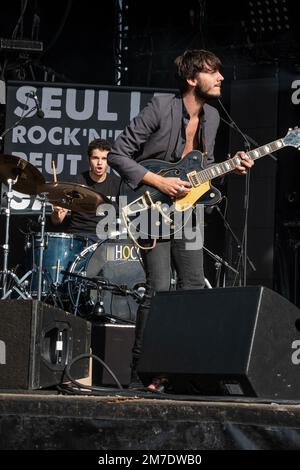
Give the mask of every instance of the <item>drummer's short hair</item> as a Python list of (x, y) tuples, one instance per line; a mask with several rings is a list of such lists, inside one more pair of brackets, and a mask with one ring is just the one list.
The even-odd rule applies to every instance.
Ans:
[(102, 151), (110, 151), (111, 147), (111, 143), (106, 140), (102, 139), (98, 138), (100, 139), (96, 139), (90, 142), (88, 146), (88, 157), (90, 157), (92, 153), (93, 150), (98, 149)]

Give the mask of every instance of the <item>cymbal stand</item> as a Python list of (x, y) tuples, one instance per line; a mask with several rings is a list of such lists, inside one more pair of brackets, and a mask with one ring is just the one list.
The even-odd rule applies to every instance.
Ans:
[(41, 300), (42, 292), (43, 270), (43, 262), (45, 246), (45, 234), (46, 212), (46, 195), (43, 193), (41, 193), (42, 212), (40, 218), (41, 231), (40, 232), (40, 239), (36, 240), (39, 244), (39, 254), (38, 277), (38, 283), (37, 296), (37, 300)]
[(76, 300), (74, 307), (74, 312), (73, 312), (75, 316), (77, 315), (79, 307), (80, 296), (83, 288), (83, 282), (81, 282), (78, 289), (77, 293)]
[[(8, 270), (9, 243), (10, 220), (11, 210), (11, 201), (13, 197), (12, 187), (18, 181), (18, 175), (15, 180), (11, 179), (7, 179), (8, 190), (6, 194), (7, 202), (7, 207), (5, 210), (6, 221), (5, 222), (5, 239), (3, 247), (3, 271), (1, 272), (2, 276), (2, 294), (1, 299), (5, 299), (9, 297), (14, 289), (23, 299), (28, 299), (32, 297), (26, 290), (22, 284), (25, 280), (31, 273), (31, 271), (27, 273), (20, 279), (12, 271)], [(14, 286), (8, 290), (7, 290), (9, 277), (12, 279)]]
[(7, 200), (7, 207), (5, 210), (6, 219), (5, 230), (5, 239), (3, 247), (3, 262), (2, 285), (2, 298), (5, 298), (7, 290), (7, 281), (9, 272), (8, 271), (8, 266), (9, 244), (9, 240), (10, 218), (11, 211), (10, 209), (11, 205), (11, 201), (13, 197), (12, 186), (18, 179), (17, 177), (16, 180), (8, 179), (7, 182), (8, 186), (8, 190), (6, 194)]

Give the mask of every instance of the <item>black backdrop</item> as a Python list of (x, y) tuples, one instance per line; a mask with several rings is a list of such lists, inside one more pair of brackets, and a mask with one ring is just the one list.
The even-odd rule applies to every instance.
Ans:
[[(78, 171), (82, 170), (86, 164), (84, 155), (88, 141), (98, 135), (113, 141), (129, 120), (143, 107), (154, 92), (165, 92), (169, 90), (112, 87), (71, 84), (48, 84), (36, 82), (22, 82), (16, 81), (9, 84), (7, 99), (6, 128), (11, 126), (20, 116), (22, 106), (29, 109), (35, 103), (25, 95), (31, 90), (36, 90), (45, 114), (45, 119), (39, 119), (35, 114), (27, 118), (21, 123), (21, 127), (6, 136), (5, 143), (5, 152), (19, 154), (22, 158), (27, 158), (43, 172), (47, 180), (52, 179), (51, 160), (56, 161), (59, 179), (67, 180)], [(275, 257), (269, 258), (269, 269), (275, 259), (275, 269), (271, 281), (279, 292), (297, 303), (299, 286), (297, 253), (299, 237), (299, 191), (297, 181), (299, 159), (297, 149), (285, 149), (277, 154), (277, 176), (274, 206), (274, 227), (270, 235), (272, 246), (275, 238)], [(270, 103), (273, 113), (278, 115), (272, 117), (274, 134), (274, 138), (285, 136), (288, 127), (296, 125), (299, 119), (299, 75), (296, 70), (278, 69), (271, 67), (269, 71), (279, 90)], [(251, 100), (251, 87), (255, 87), (255, 80), (241, 81), (236, 80), (224, 86), (224, 103), (230, 109), (230, 90), (237, 94), (239, 87), (243, 96), (249, 94), (253, 124), (247, 123), (248, 135), (256, 137), (259, 145), (270, 142), (270, 134), (263, 129), (269, 125), (261, 126), (256, 118), (269, 105), (263, 93)], [(222, 219), (214, 212), (207, 215), (206, 246), (214, 252), (226, 258), (227, 254)], [(228, 144), (229, 128), (222, 122), (220, 129), (215, 153), (217, 161), (224, 160), (228, 152), (233, 153), (242, 147), (242, 142), (231, 140)], [(17, 216), (12, 225), (12, 238), (11, 265), (17, 264), (23, 255), (24, 237), (19, 229), (23, 229), (21, 217)], [(39, 211), (39, 204), (33, 201), (16, 195), (13, 205), (14, 209), (30, 215)], [(231, 102), (232, 116), (244, 130), (246, 125), (241, 116), (245, 114), (249, 115), (249, 110), (241, 105), (239, 114)], [(214, 285), (215, 271), (214, 260), (208, 257), (206, 271), (209, 279)], [(265, 203), (263, 196), (259, 202), (260, 207), (249, 207), (258, 219), (262, 213), (261, 208)], [(238, 190), (230, 196), (228, 203), (230, 207), (234, 208), (234, 200), (241, 197), (241, 192)], [(265, 277), (258, 272), (255, 279), (250, 279), (249, 283), (260, 283)], [(261, 162), (257, 162), (252, 175), (259, 175)], [(223, 194), (227, 192), (226, 178), (221, 187)], [(234, 101), (239, 104), (240, 96), (235, 94)], [(276, 100), (279, 106), (276, 111)], [(253, 134), (254, 126), (257, 130)]]

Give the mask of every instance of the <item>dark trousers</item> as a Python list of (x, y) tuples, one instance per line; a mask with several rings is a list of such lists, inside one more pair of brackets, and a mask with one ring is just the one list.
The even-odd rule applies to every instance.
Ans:
[(137, 312), (135, 337), (135, 341), (133, 349), (133, 367), (136, 367), (141, 352), (143, 335), (149, 312), (153, 291), (167, 291), (170, 289), (171, 275), (171, 265), (175, 268), (177, 275), (177, 289), (185, 290), (190, 289), (199, 289), (205, 287), (205, 281), (203, 267), (203, 253), (202, 249), (192, 250), (187, 249), (186, 241), (183, 239), (173, 239), (169, 240), (158, 240), (155, 248), (145, 251), (141, 249), (141, 253), (145, 268), (146, 274), (146, 295)]

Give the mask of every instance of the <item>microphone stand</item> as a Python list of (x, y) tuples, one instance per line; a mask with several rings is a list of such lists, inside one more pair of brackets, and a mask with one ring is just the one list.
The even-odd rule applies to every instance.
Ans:
[(45, 193), (41, 193), (42, 211), (40, 218), (41, 231), (40, 235), (40, 239), (37, 240), (39, 248), (39, 253), (38, 276), (38, 280), (37, 299), (39, 302), (42, 298), (43, 278), (43, 265), (45, 246), (45, 234), (46, 212), (46, 197)]
[[(260, 146), (258, 142), (251, 137), (245, 133), (243, 133), (243, 134), (251, 144), (255, 146), (255, 147), (259, 147)], [(233, 121), (231, 122), (228, 121), (222, 117), (220, 117), (220, 120), (230, 127), (236, 131), (237, 130), (233, 123)], [(270, 156), (273, 160), (277, 162), (277, 158), (273, 153), (269, 153), (268, 156)]]
[(102, 290), (106, 290), (111, 292), (112, 294), (125, 296), (129, 295), (134, 298), (137, 303), (139, 303), (143, 300), (143, 296), (141, 295), (134, 289), (129, 288), (113, 283), (98, 276), (93, 277), (89, 277), (78, 274), (68, 271), (62, 270), (61, 273), (77, 279), (82, 281), (80, 285), (80, 290), (77, 297), (76, 301), (76, 305), (75, 316), (77, 313), (79, 301), (79, 297), (82, 290), (81, 284), (91, 285), (97, 289), (97, 300), (93, 310), (91, 314), (91, 320), (96, 319), (100, 321), (101, 319), (108, 320), (112, 323), (116, 323), (118, 321), (128, 324), (134, 324), (135, 322), (129, 320), (125, 320), (120, 317), (110, 314), (106, 314), (105, 311), (104, 304), (102, 296)]
[(236, 274), (238, 274), (238, 271), (230, 265), (229, 264), (229, 263), (220, 257), (216, 254), (212, 252), (204, 246), (203, 245), (203, 250), (207, 252), (215, 261), (216, 269), (216, 287), (221, 287), (219, 286), (220, 276), (220, 272), (221, 264), (222, 264), (227, 268), (234, 272)]
[[(246, 173), (245, 191), (244, 202), (244, 224), (243, 237), (241, 247), (241, 257), (243, 261), (243, 286), (245, 287), (247, 284), (247, 261), (248, 257), (247, 253), (248, 239), (248, 223), (249, 203), (250, 181), (250, 169)], [(217, 99), (221, 107), (230, 121), (229, 125), (242, 136), (246, 153), (250, 151), (251, 147), (250, 143), (246, 135), (242, 131), (231, 117), (224, 106), (220, 99)]]
[(3, 132), (0, 136), (0, 143), (1, 151), (2, 153), (4, 137), (12, 130), (29, 115), (32, 111), (37, 110), (37, 106), (34, 106), (16, 121), (14, 122), (12, 126), (3, 131)]
[[(223, 221), (225, 228), (229, 231), (233, 238), (236, 242), (238, 248), (240, 249), (242, 245), (242, 243), (236, 235), (232, 229), (218, 205), (216, 205), (214, 206), (220, 215)], [(251, 259), (247, 255), (247, 260), (249, 264), (253, 271), (256, 271), (256, 268), (254, 264)]]

